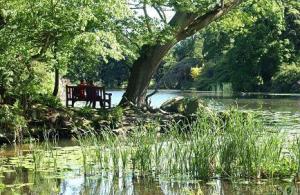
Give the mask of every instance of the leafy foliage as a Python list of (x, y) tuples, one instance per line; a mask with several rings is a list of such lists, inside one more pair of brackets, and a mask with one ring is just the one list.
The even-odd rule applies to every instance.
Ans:
[[(231, 82), (235, 91), (268, 91), (272, 90), (272, 82), (276, 80), (272, 78), (281, 71), (283, 66), (295, 63), (299, 57), (298, 40), (295, 36), (295, 32), (300, 32), (297, 25), (299, 5), (296, 1), (289, 1), (293, 3), (266, 1), (261, 1), (254, 4), (250, 1), (242, 6), (238, 11), (232, 13), (223, 20), (213, 25), (202, 33), (204, 42), (203, 47), (203, 54), (205, 60), (203, 70), (196, 83), (197, 88), (203, 90), (209, 90), (211, 85), (226, 82)], [(286, 88), (281, 88), (282, 92), (289, 92), (290, 90)]]
[[(52, 87), (54, 70), (58, 69), (61, 73), (66, 70), (68, 64), (79, 63), (83, 64), (89, 73), (88, 67), (92, 66), (100, 56), (105, 60), (109, 58), (121, 59), (123, 55), (124, 46), (123, 48), (114, 33), (115, 21), (128, 17), (125, 1), (97, 1), (89, 0), (84, 2), (80, 0), (64, 1), (59, 0), (55, 1), (39, 0), (33, 1), (17, 0), (7, 1), (1, 0), (1, 21), (0, 38), (1, 49), (0, 50), (0, 75), (1, 85), (4, 85), (8, 92), (22, 96), (37, 93), (49, 93)], [(82, 62), (83, 57), (85, 61)]]
[(286, 92), (295, 93), (299, 93), (300, 91), (300, 67), (296, 65), (285, 65), (287, 66), (283, 66), (279, 72), (273, 77), (272, 83), (272, 87), (273, 91), (278, 92), (282, 92), (282, 91)]
[(27, 127), (27, 123), (24, 116), (23, 117), (23, 112), (18, 103), (17, 103), (12, 106), (6, 105), (0, 106), (0, 137), (3, 138), (3, 136), (7, 136), (8, 135), (12, 136), (13, 135), (17, 135), (23, 130)]
[(39, 94), (34, 96), (32, 102), (36, 104), (41, 104), (49, 107), (50, 108), (60, 108), (62, 107), (62, 103), (60, 99), (51, 95), (47, 94)]

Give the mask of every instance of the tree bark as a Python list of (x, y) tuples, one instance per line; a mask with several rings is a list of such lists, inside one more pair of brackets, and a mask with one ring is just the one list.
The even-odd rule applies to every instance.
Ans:
[(122, 106), (127, 104), (125, 103), (131, 102), (138, 106), (142, 106), (146, 104), (145, 99), (148, 87), (151, 79), (153, 75), (157, 69), (160, 62), (170, 49), (176, 42), (172, 41), (161, 45), (158, 44), (155, 46), (144, 45), (141, 50), (141, 54), (139, 58), (134, 62), (129, 80), (127, 89), (121, 101)]
[[(141, 49), (140, 56), (133, 64), (128, 82), (127, 88), (119, 105), (125, 106), (129, 103), (131, 103), (139, 107), (140, 107), (146, 104), (145, 100), (148, 87), (150, 83), (151, 79), (158, 67), (163, 58), (168, 52), (178, 41), (175, 36), (175, 38), (166, 42), (162, 43), (158, 43), (154, 45), (144, 45)], [(195, 17), (193, 14), (182, 13), (178, 12), (174, 16), (169, 23), (170, 26), (177, 28), (180, 32), (187, 26), (189, 22), (193, 21)]]
[(140, 56), (133, 64), (132, 70), (129, 79), (127, 88), (119, 105), (125, 106), (129, 103), (139, 107), (146, 105), (145, 99), (148, 87), (150, 83), (151, 79), (156, 71), (161, 61), (164, 57), (175, 44), (180, 41), (195, 34), (197, 32), (207, 26), (212, 22), (218, 19), (229, 11), (236, 6), (243, 2), (243, 0), (234, 0), (229, 3), (225, 4), (210, 11), (200, 16), (193, 13), (187, 13), (177, 12), (168, 24), (175, 29), (174, 40), (171, 40), (162, 44), (158, 42), (154, 45), (144, 45), (141, 50)]
[(57, 68), (55, 68), (55, 80), (54, 87), (52, 95), (56, 97), (58, 95), (59, 87), (59, 69)]

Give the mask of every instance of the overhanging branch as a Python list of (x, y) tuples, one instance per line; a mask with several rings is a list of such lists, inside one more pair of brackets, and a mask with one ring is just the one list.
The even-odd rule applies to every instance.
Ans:
[(208, 12), (201, 16), (195, 18), (195, 20), (188, 25), (184, 30), (178, 33), (176, 38), (177, 38), (178, 41), (182, 40), (188, 37), (193, 35), (198, 31), (205, 27), (212, 22), (215, 21), (221, 17), (240, 4), (245, 0), (235, 0), (233, 1), (232, 1), (223, 5), (224, 6), (217, 7), (213, 10)]

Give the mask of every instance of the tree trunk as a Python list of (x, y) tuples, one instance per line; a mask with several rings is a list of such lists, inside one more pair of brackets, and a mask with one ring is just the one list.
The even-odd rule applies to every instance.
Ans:
[(188, 13), (176, 12), (172, 19), (170, 20), (169, 24), (174, 30), (174, 40), (169, 41), (162, 44), (157, 41), (157, 44), (153, 45), (144, 45), (141, 50), (139, 58), (134, 62), (128, 83), (127, 88), (120, 103), (121, 105), (125, 105), (131, 103), (139, 107), (140, 107), (146, 104), (145, 100), (148, 87), (150, 83), (152, 77), (156, 71), (162, 59), (175, 44), (180, 41), (195, 34), (197, 32), (207, 26), (212, 22), (218, 19), (236, 6), (243, 2), (245, 0), (234, 0), (226, 4), (222, 4), (220, 7), (216, 7), (212, 10), (200, 16), (192, 13)]
[(59, 87), (59, 69), (57, 68), (55, 68), (55, 80), (54, 87), (52, 95), (56, 97), (58, 95)]
[(177, 41), (171, 41), (162, 45), (158, 44), (154, 46), (144, 45), (141, 50), (141, 54), (139, 58), (134, 62), (128, 83), (127, 89), (122, 99), (120, 105), (124, 105), (129, 102), (133, 103), (134, 105), (141, 106), (145, 104), (145, 99), (148, 87), (150, 83), (152, 77), (156, 71), (160, 63), (163, 58), (176, 42)]

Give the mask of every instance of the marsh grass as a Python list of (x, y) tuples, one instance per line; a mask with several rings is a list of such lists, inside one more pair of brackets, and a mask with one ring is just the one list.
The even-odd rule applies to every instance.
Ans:
[(100, 174), (103, 170), (116, 176), (129, 175), (133, 177), (144, 177), (155, 178), (159, 177), (207, 180), (218, 177), (234, 180), (241, 179), (266, 179), (295, 177), (299, 175), (300, 159), (300, 139), (287, 139), (287, 135), (266, 129), (254, 113), (246, 113), (233, 109), (220, 113), (211, 111), (204, 108), (198, 111), (192, 122), (184, 123), (178, 123), (170, 122), (166, 127), (166, 132), (162, 134), (157, 132), (158, 122), (147, 124), (139, 125), (125, 137), (115, 135), (109, 130), (98, 132), (91, 130), (76, 136), (79, 151), (60, 151), (57, 147), (57, 143), (46, 142), (42, 144), (35, 142), (31, 142), (31, 154), (34, 171), (40, 171), (46, 166), (50, 168), (52, 172), (61, 172), (73, 168), (66, 159), (70, 158), (76, 161), (75, 165), (82, 169), (84, 175), (93, 175)]
[(88, 154), (85, 148), (95, 148), (99, 164), (104, 168), (113, 170), (116, 175), (126, 172), (131, 172), (133, 176), (138, 176), (145, 177), (150, 174), (155, 176), (164, 175), (168, 177), (175, 177), (179, 176), (205, 180), (218, 176), (232, 179), (243, 178), (253, 179), (290, 177), (298, 172), (300, 162), (299, 142), (295, 143), (285, 143), (287, 135), (281, 134), (275, 131), (270, 131), (264, 127), (254, 113), (246, 113), (231, 109), (225, 112), (221, 113), (214, 112), (203, 109), (198, 111), (194, 121), (186, 124), (170, 123), (167, 127), (167, 132), (163, 134), (158, 135), (156, 122), (146, 125), (137, 126), (128, 137), (118, 137), (106, 131), (100, 135), (91, 134), (94, 138), (92, 142), (87, 137), (85, 142), (80, 142), (81, 147), (84, 154)]

